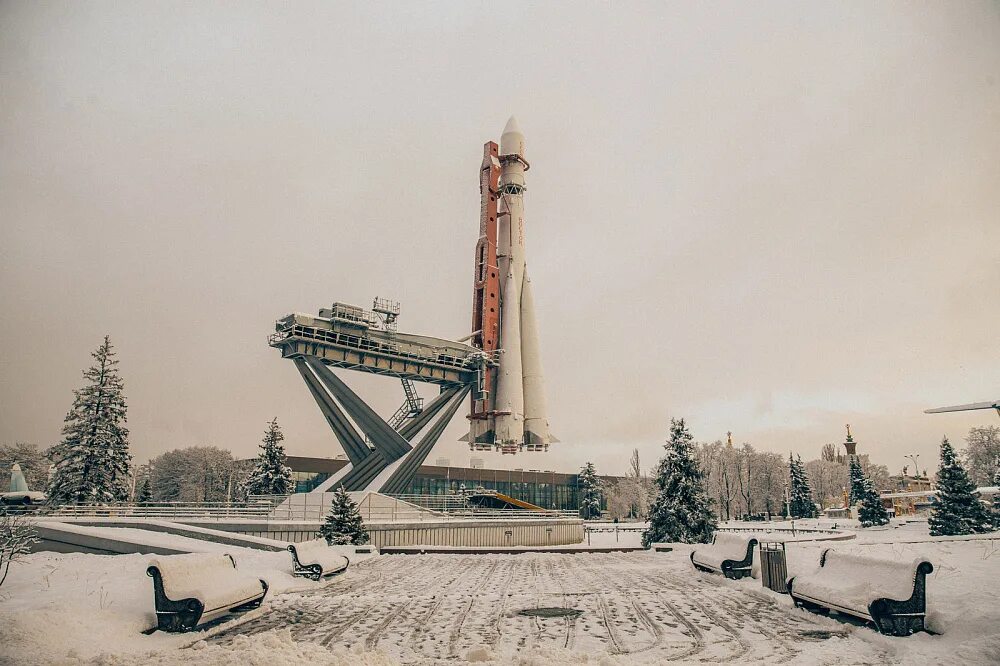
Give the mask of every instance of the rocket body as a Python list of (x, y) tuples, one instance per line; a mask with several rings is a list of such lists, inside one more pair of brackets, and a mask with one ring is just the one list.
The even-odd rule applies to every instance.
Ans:
[(550, 436), (542, 373), (541, 357), (531, 280), (526, 269), (521, 290), (521, 302), (520, 333), (524, 414), (523, 439), (526, 451), (545, 451), (553, 440)]
[[(487, 144), (483, 173), (489, 168), (497, 180), (495, 190), (482, 186), (491, 179), (484, 175), (481, 179), (483, 206), (480, 243), (477, 247), (477, 278), (474, 305), (473, 342), (485, 351), (496, 353), (499, 365), (485, 377), (479, 398), (474, 393), (469, 440), (470, 447), (480, 450), (497, 449), (505, 453), (515, 453), (522, 450), (545, 451), (552, 440), (549, 430), (543, 388), (540, 350), (531, 284), (527, 274), (525, 252), (525, 172), (528, 167), (525, 157), (525, 138), (513, 116), (508, 122), (501, 137), (496, 163), (488, 162), (491, 143)], [(495, 314), (488, 308), (492, 294), (499, 292), (499, 321), (490, 318)], [(492, 255), (489, 245), (495, 233), (495, 274), (488, 262)], [(491, 326), (496, 327), (499, 335), (491, 336)], [(494, 201), (496, 216), (490, 215)]]

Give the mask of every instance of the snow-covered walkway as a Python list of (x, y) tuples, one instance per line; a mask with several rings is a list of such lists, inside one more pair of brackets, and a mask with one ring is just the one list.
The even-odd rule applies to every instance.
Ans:
[[(381, 555), (351, 555), (349, 572), (321, 585), (292, 577), (288, 552), (267, 552), (164, 535), (175, 547), (234, 554), (240, 569), (268, 580), (272, 590), (260, 613), (202, 634), (141, 633), (155, 625), (151, 580), (144, 574), (151, 556), (38, 553), (15, 565), (0, 592), (0, 666), (66, 664), (169, 666), (192, 663), (273, 666), (307, 663), (342, 666), (483, 662), (521, 666), (582, 663), (605, 666), (664, 663), (914, 664), (957, 665), (1000, 664), (1000, 534), (961, 538), (929, 538), (926, 523), (896, 520), (891, 527), (859, 531), (851, 541), (789, 543), (788, 568), (790, 575), (814, 567), (823, 548), (904, 562), (926, 556), (936, 567), (927, 582), (929, 632), (902, 638), (886, 637), (859, 625), (794, 609), (788, 596), (765, 591), (757, 578), (734, 581), (694, 571), (688, 558), (691, 547), (675, 543), (673, 552)], [(543, 607), (578, 610), (577, 617), (529, 617), (518, 612)], [(592, 537), (621, 544), (639, 533), (603, 534)]]
[[(589, 659), (633, 663), (693, 662), (849, 664), (885, 663), (890, 660), (874, 634), (780, 605), (766, 594), (716, 577), (694, 573), (684, 553), (639, 553), (570, 555), (554, 554), (494, 555), (402, 555), (377, 558), (353, 567), (347, 575), (323, 589), (274, 597), (270, 614), (210, 639), (211, 645), (227, 646), (249, 634), (286, 629), (292, 641), (367, 651), (377, 649), (402, 663), (432, 663), (458, 659), (515, 663), (528, 657), (545, 662), (574, 662), (586, 655)], [(540, 607), (571, 608), (581, 612), (577, 617), (540, 618), (520, 615), (518, 611)]]

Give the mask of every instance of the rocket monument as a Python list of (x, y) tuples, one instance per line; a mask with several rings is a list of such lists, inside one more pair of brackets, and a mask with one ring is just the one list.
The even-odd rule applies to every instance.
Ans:
[(556, 440), (550, 435), (545, 401), (538, 334), (531, 283), (525, 259), (525, 172), (530, 168), (525, 156), (525, 138), (515, 118), (511, 117), (504, 128), (499, 145), (492, 141), (485, 144), (480, 174), (481, 213), (480, 234), (475, 253), (472, 344), (498, 359), (497, 365), (484, 369), (477, 390), (473, 392), (468, 440), (473, 450), (496, 450), (512, 454), (521, 451), (544, 451)]

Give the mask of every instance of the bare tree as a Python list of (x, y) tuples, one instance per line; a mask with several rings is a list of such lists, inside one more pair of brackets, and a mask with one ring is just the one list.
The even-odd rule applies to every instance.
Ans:
[(623, 519), (633, 517), (634, 508), (634, 495), (632, 491), (632, 479), (625, 477), (609, 484), (605, 489), (605, 495), (607, 503), (607, 511), (610, 516), (615, 519)]
[(744, 443), (742, 447), (737, 454), (735, 460), (739, 491), (744, 503), (744, 514), (753, 514), (753, 502), (754, 490), (753, 481), (756, 475), (758, 455), (749, 443)]
[(757, 494), (761, 499), (761, 504), (768, 515), (780, 512), (783, 500), (784, 483), (787, 473), (787, 469), (783, 457), (779, 454), (772, 452), (759, 452), (758, 457), (758, 465), (759, 469), (756, 480)]
[(849, 470), (847, 465), (828, 459), (824, 456), (820, 459), (814, 460), (805, 463), (806, 472), (808, 477), (814, 500), (820, 503), (823, 508), (834, 506), (840, 506), (843, 502), (842, 497), (845, 488), (849, 486)]
[(859, 458), (863, 471), (872, 483), (876, 490), (882, 491), (890, 489), (888, 468), (884, 465), (875, 464), (870, 462), (870, 457), (867, 454), (859, 456)]
[(232, 491), (231, 478), (238, 464), (230, 452), (216, 447), (189, 447), (168, 452), (150, 461), (152, 494), (154, 501), (210, 502), (226, 501)]
[(638, 479), (642, 477), (640, 462), (639, 452), (637, 448), (634, 448), (630, 460), (630, 468), (627, 475), (635, 479)]
[(967, 446), (964, 450), (963, 455), (970, 477), (978, 486), (988, 486), (992, 484), (993, 477), (997, 470), (997, 460), (1000, 455), (1000, 427), (991, 425), (989, 426), (971, 428), (966, 438)]
[(610, 485), (605, 491), (608, 505), (608, 511), (613, 518), (644, 519), (648, 514), (649, 506), (653, 499), (654, 485), (652, 481), (642, 473), (638, 449), (634, 449), (630, 458), (629, 467), (626, 473), (625, 477)]
[(717, 461), (718, 466), (719, 482), (718, 486), (719, 492), (720, 507), (723, 511), (726, 521), (732, 519), (732, 504), (736, 494), (737, 478), (738, 474), (735, 466), (737, 455), (735, 450), (730, 443), (721, 448)]
[(827, 462), (837, 462), (837, 448), (835, 444), (827, 443), (822, 446), (820, 460)]
[(30, 552), (32, 544), (36, 543), (38, 540), (35, 534), (35, 524), (22, 514), (9, 512), (5, 509), (0, 509), (0, 586), (4, 583), (12, 563), (22, 560), (24, 556)]
[(717, 441), (712, 443), (700, 443), (695, 450), (700, 469), (704, 472), (704, 483), (706, 492), (708, 497), (712, 498), (713, 502), (717, 502), (721, 494), (720, 485), (719, 462), (722, 446), (721, 441)]

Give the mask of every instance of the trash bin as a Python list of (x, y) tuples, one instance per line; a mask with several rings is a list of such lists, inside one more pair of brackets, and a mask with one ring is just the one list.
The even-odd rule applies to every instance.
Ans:
[(760, 564), (762, 585), (767, 588), (783, 594), (787, 594), (787, 576), (785, 542), (760, 542)]

